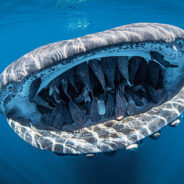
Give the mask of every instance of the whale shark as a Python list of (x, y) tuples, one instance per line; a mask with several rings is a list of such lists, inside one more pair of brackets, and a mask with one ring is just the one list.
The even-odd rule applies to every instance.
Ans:
[(134, 23), (73, 39), (51, 43), (35, 49), (10, 64), (0, 75), (0, 112), (5, 115), (10, 126), (21, 138), (33, 146), (40, 149), (50, 151), (62, 155), (91, 155), (101, 152), (105, 153), (112, 152), (122, 149), (131, 150), (136, 149), (145, 138), (149, 137), (156, 140), (160, 135), (161, 130), (168, 125), (175, 127), (180, 123), (180, 116), (184, 110), (184, 30), (172, 25), (155, 23)]

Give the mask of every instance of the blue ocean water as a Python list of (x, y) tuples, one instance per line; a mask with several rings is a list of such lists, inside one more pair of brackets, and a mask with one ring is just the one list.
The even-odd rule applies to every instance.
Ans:
[[(180, 125), (176, 128), (167, 127), (163, 129), (159, 140), (153, 141), (146, 139), (138, 151), (134, 152), (120, 151), (113, 157), (106, 157), (102, 154), (97, 155), (96, 159), (90, 160), (81, 156), (75, 157), (61, 157), (49, 152), (39, 150), (26, 143), (14, 133), (7, 123), (5, 117), (1, 115), (0, 120), (0, 184), (94, 184), (103, 183), (107, 184), (111, 183), (124, 184), (180, 184), (184, 183), (184, 177), (183, 173), (184, 167), (184, 129), (183, 118)], [(78, 37), (90, 33), (101, 31), (118, 26), (130, 23), (141, 22), (155, 22), (172, 24), (184, 28), (184, 4), (182, 0), (159, 0), (155, 1), (139, 0), (38, 0), (12, 0), (6, 1), (0, 0), (0, 56), (1, 63), (0, 68), (0, 72), (14, 60), (35, 48), (51, 42)]]

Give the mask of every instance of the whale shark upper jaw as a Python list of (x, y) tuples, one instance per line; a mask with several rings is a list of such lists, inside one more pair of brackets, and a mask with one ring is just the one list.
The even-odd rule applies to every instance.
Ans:
[(6, 115), (8, 122), (18, 135), (29, 143), (38, 148), (64, 154), (79, 154), (112, 151), (126, 147), (129, 149), (134, 149), (140, 141), (149, 136), (154, 137), (153, 135), (168, 124), (176, 120), (184, 110), (184, 90), (183, 86), (184, 80), (184, 57), (183, 50), (184, 31), (176, 27), (168, 25), (152, 23), (141, 23), (128, 25), (106, 31), (67, 41), (53, 43), (34, 50), (16, 61), (7, 67), (0, 77), (0, 96), (1, 100), (0, 109)]

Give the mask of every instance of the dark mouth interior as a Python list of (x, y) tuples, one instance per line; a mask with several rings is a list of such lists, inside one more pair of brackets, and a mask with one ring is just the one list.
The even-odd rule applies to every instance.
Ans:
[(63, 73), (49, 83), (47, 87), (41, 90), (35, 99), (38, 111), (42, 114), (41, 120), (42, 124), (51, 126), (57, 129), (61, 130), (64, 125), (86, 125), (91, 123), (93, 124), (106, 121), (112, 119), (121, 120), (125, 117), (137, 114), (147, 108), (150, 103), (156, 105), (163, 96), (164, 88), (164, 78), (165, 68), (159, 64), (154, 60), (146, 61), (143, 57), (137, 56), (130, 57), (126, 56), (120, 56), (116, 57), (106, 57), (98, 59), (93, 59), (78, 65)]

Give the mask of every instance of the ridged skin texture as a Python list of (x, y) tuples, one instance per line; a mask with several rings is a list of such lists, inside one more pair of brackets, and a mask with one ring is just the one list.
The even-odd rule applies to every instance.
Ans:
[(140, 114), (135, 116), (131, 116), (123, 119), (122, 121), (118, 121), (114, 120), (81, 129), (74, 132), (66, 132), (62, 131), (54, 132), (55, 131), (50, 132), (45, 130), (34, 130), (33, 127), (26, 127), (21, 125), (17, 122), (13, 121), (10, 118), (8, 121), (10, 125), (15, 131), (19, 135), (27, 142), (38, 148), (51, 151), (60, 153), (73, 154), (100, 152), (115, 150), (126, 147), (139, 141), (155, 132), (156, 132), (174, 120), (183, 112), (184, 106), (184, 89), (182, 89), (178, 95), (169, 101), (158, 107), (153, 108), (145, 113)]
[(171, 43), (178, 39), (184, 39), (184, 31), (181, 29), (175, 26), (165, 24), (151, 23), (137, 23), (118, 27), (105, 31), (93, 34), (86, 35), (86, 36), (70, 40), (52, 43), (36, 49), (25, 55), (7, 67), (4, 71), (0, 76), (0, 89), (12, 82), (19, 82), (27, 76), (34, 72), (38, 72), (40, 70), (50, 66), (65, 59), (68, 59), (77, 55), (86, 53), (91, 51), (91, 50), (118, 45), (125, 43), (148, 42), (150, 41), (155, 42), (161, 42)]

